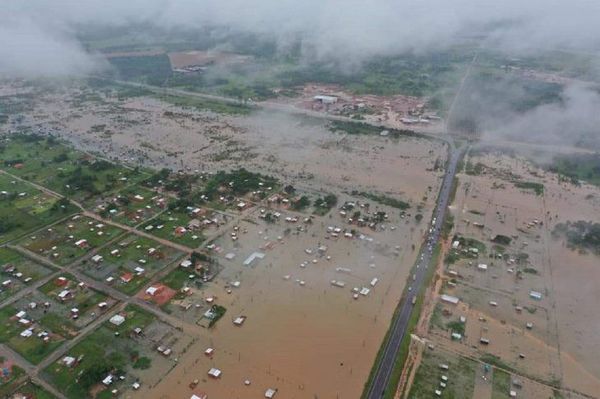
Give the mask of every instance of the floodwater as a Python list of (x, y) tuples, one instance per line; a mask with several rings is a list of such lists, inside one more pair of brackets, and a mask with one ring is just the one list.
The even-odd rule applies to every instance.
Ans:
[[(155, 387), (142, 386), (139, 392), (131, 392), (131, 397), (189, 398), (192, 392), (206, 392), (211, 399), (262, 398), (267, 388), (277, 389), (280, 398), (359, 398), (416, 255), (412, 245), (419, 247), (426, 224), (415, 225), (416, 205), (421, 203), (424, 220), (429, 220), (443, 172), (431, 170), (436, 160), (445, 161), (446, 152), (440, 143), (414, 138), (393, 139), (384, 137), (351, 136), (330, 132), (322, 121), (279, 114), (256, 113), (249, 116), (227, 116), (184, 110), (145, 97), (123, 103), (113, 99), (73, 106), (68, 93), (42, 97), (28, 121), (45, 127), (53, 126), (60, 135), (80, 148), (133, 163), (149, 166), (211, 171), (242, 166), (248, 169), (275, 175), (309, 192), (335, 192), (342, 198), (353, 190), (385, 193), (410, 202), (412, 216), (400, 220), (397, 210), (387, 209), (392, 216), (387, 224), (398, 228), (375, 232), (363, 231), (371, 240), (347, 239), (325, 240), (326, 226), (343, 226), (345, 222), (334, 210), (331, 216), (317, 217), (306, 233), (286, 236), (285, 229), (290, 226), (244, 223), (247, 230), (234, 247), (227, 234), (221, 240), (223, 252), (234, 251), (239, 254), (234, 261), (221, 260), (225, 267), (217, 279), (206, 287), (206, 295), (215, 295), (218, 303), (227, 308), (227, 313), (211, 331), (200, 327), (193, 329), (197, 343), (178, 357), (179, 364)], [(246, 256), (264, 245), (266, 235), (275, 245), (255, 267), (249, 268), (241, 265)], [(312, 259), (304, 250), (326, 244), (331, 258), (301, 269), (298, 264)], [(352, 299), (351, 288), (371, 287), (369, 296)], [(224, 371), (220, 380), (209, 379), (207, 372), (213, 366)], [(234, 280), (242, 284), (228, 295), (224, 284)], [(243, 326), (235, 326), (231, 320), (240, 315), (248, 316)], [(348, 284), (343, 288), (332, 287), (331, 279), (342, 279)], [(336, 266), (353, 269), (349, 276), (339, 276)], [(216, 350), (211, 359), (203, 354), (209, 346)], [(196, 378), (201, 382), (193, 391), (187, 385)], [(368, 285), (374, 276), (380, 279), (375, 288)], [(397, 257), (391, 252), (397, 245), (400, 253)], [(100, 131), (91, 127), (105, 125)]]
[[(455, 291), (477, 311), (470, 314), (468, 328), (472, 336), (468, 343), (476, 346), (480, 335), (485, 334), (492, 342), (487, 350), (499, 356), (510, 364), (547, 380), (560, 379), (564, 387), (591, 395), (600, 392), (599, 336), (600, 322), (595, 314), (596, 304), (600, 298), (600, 273), (598, 256), (570, 250), (565, 246), (564, 239), (556, 239), (549, 234), (557, 223), (581, 220), (597, 222), (600, 214), (600, 189), (586, 184), (579, 187), (559, 182), (555, 175), (539, 170), (524, 159), (495, 154), (486, 154), (472, 158), (472, 163), (481, 162), (490, 168), (484, 176), (461, 176), (461, 183), (453, 209), (458, 223), (458, 232), (488, 243), (488, 250), (492, 245), (488, 240), (497, 233), (513, 237), (510, 253), (524, 252), (529, 255), (530, 266), (537, 270), (537, 274), (525, 274), (518, 281), (501, 260), (487, 272), (456, 266), (468, 279), (469, 284), (478, 287)], [(544, 183), (544, 196), (537, 196), (532, 190), (524, 191), (513, 186), (514, 179)], [(531, 289), (544, 293), (542, 301), (533, 301), (527, 296)], [(515, 311), (514, 304), (538, 308), (535, 313)], [(524, 324), (528, 321), (534, 322), (533, 331), (525, 331)], [(478, 313), (483, 313), (488, 320), (485, 324), (478, 321)], [(534, 219), (542, 221), (543, 225), (527, 226)], [(498, 307), (489, 307), (490, 298), (498, 302)], [(483, 223), (485, 228), (475, 228), (471, 222)], [(524, 353), (527, 359), (518, 359), (518, 353)], [(473, 209), (484, 215), (472, 214)], [(484, 263), (493, 262), (486, 257)]]

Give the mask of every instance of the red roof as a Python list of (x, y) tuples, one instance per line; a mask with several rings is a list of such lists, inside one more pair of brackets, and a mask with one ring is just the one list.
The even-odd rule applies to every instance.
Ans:
[(120, 278), (122, 281), (126, 283), (131, 281), (133, 278), (134, 277), (132, 273), (128, 272), (125, 272)]

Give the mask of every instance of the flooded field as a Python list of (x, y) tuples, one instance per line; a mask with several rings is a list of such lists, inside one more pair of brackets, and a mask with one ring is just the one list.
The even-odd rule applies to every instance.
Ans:
[[(446, 160), (446, 147), (440, 142), (417, 137), (393, 137), (331, 133), (326, 121), (275, 113), (254, 112), (248, 115), (229, 115), (179, 108), (151, 98), (120, 99), (108, 96), (81, 104), (73, 99), (82, 94), (78, 91), (42, 96), (25, 122), (42, 132), (51, 132), (82, 149), (134, 165), (208, 172), (239, 167), (275, 176), (315, 200), (331, 192), (337, 196), (337, 206), (321, 215), (311, 208), (301, 213), (263, 202), (227, 221), (206, 249), (218, 260), (220, 272), (215, 279), (196, 290), (189, 301), (202, 302), (209, 298), (227, 311), (211, 329), (202, 320), (206, 305), (170, 312), (174, 326), (192, 334), (196, 342), (177, 356), (177, 365), (164, 374), (149, 368), (144, 374), (139, 392), (127, 391), (127, 397), (148, 397), (150, 388), (154, 398), (187, 397), (204, 392), (215, 398), (262, 397), (268, 388), (277, 389), (282, 398), (358, 398), (389, 325), (389, 321), (403, 291), (434, 205), (443, 170), (438, 166)], [(386, 216), (370, 227), (365, 223), (357, 224), (355, 214)], [(391, 198), (404, 201), (409, 208), (404, 210), (377, 202)], [(264, 219), (264, 209), (282, 214), (274, 221)], [(347, 214), (339, 208), (348, 201), (357, 206)], [(223, 373), (212, 379), (207, 372), (214, 367)], [(144, 287), (135, 297), (144, 299)], [(265, 255), (250, 261), (255, 252)], [(195, 380), (199, 383), (191, 390), (189, 384)], [(209, 357), (204, 351), (214, 349)]]
[[(451, 208), (455, 224), (453, 241), (445, 260), (446, 282), (441, 292), (460, 299), (458, 306), (440, 299), (432, 319), (431, 337), (465, 355), (485, 358), (485, 354), (491, 354), (504, 366), (554, 387), (561, 387), (575, 395), (579, 393), (594, 397), (600, 390), (600, 372), (596, 349), (600, 344), (596, 333), (598, 326), (590, 299), (599, 296), (597, 255), (567, 249), (565, 239), (551, 234), (557, 224), (580, 220), (597, 221), (600, 214), (599, 188), (585, 184), (578, 186), (560, 180), (558, 176), (538, 168), (526, 159), (493, 151), (474, 151), (465, 161), (465, 173), (460, 174), (456, 198)], [(546, 398), (547, 389), (532, 390), (524, 387), (525, 397)]]
[(438, 142), (408, 137), (399, 139), (377, 136), (350, 135), (330, 132), (326, 121), (278, 113), (257, 111), (247, 115), (227, 115), (173, 106), (152, 98), (119, 99), (111, 96), (85, 101), (86, 96), (75, 90), (69, 93), (41, 96), (31, 117), (26, 122), (32, 126), (40, 126), (58, 136), (69, 140), (79, 147), (132, 163), (140, 163), (153, 167), (167, 167), (175, 169), (214, 171), (239, 165), (292, 180), (310, 182), (311, 190), (329, 187), (341, 190), (376, 190), (418, 200), (430, 184), (423, 176), (433, 167), (436, 160), (445, 158), (444, 146)]

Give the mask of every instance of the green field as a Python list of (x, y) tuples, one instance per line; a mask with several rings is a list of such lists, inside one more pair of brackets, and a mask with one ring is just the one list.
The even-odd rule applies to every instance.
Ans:
[(9, 374), (7, 375), (3, 373), (2, 377), (0, 377), (0, 397), (5, 398), (13, 397), (10, 395), (18, 388), (17, 385), (19, 382), (20, 378), (24, 375), (25, 371), (19, 367), (13, 364), (9, 361), (5, 362), (7, 359), (0, 357), (0, 365), (3, 370), (5, 369), (9, 370)]
[[(135, 185), (105, 199), (104, 202), (95, 208), (96, 212), (105, 219), (109, 219), (115, 222), (131, 226), (135, 226), (153, 217), (166, 208), (168, 201), (166, 197), (159, 195), (148, 189), (139, 185)], [(159, 204), (160, 198), (165, 201)]]
[(111, 285), (118, 290), (130, 295), (136, 293), (147, 283), (154, 274), (182, 257), (184, 253), (153, 240), (135, 235), (127, 235), (120, 240), (102, 249), (97, 253), (104, 259), (97, 263), (90, 259), (85, 260), (80, 268), (85, 274), (101, 282), (106, 282), (109, 277), (113, 278)]
[(111, 192), (117, 192), (127, 186), (145, 179), (149, 176), (141, 170), (127, 168), (89, 155), (66, 146), (54, 138), (35, 135), (18, 135), (14, 134), (0, 140), (0, 167), (10, 173), (48, 188), (72, 199), (87, 204), (101, 194), (105, 195)]
[[(40, 287), (39, 290), (45, 297), (35, 298), (30, 298), (38, 302), (51, 302), (51, 310), (45, 311), (30, 311), (33, 317), (42, 319), (46, 318), (49, 324), (54, 324), (57, 328), (49, 327), (55, 330), (63, 327), (64, 322), (66, 326), (63, 336), (67, 336), (70, 331), (72, 326), (77, 330), (88, 324), (95, 319), (95, 314), (103, 312), (96, 306), (102, 302), (106, 302), (110, 304), (114, 304), (114, 300), (110, 299), (107, 295), (86, 286), (80, 287), (79, 285), (80, 281), (70, 274), (61, 274), (60, 276), (48, 282)], [(76, 308), (79, 310), (79, 316), (77, 320), (71, 320), (71, 309)], [(58, 295), (64, 290), (68, 290), (70, 294), (67, 300), (61, 300)]]
[(76, 208), (72, 205), (40, 191), (29, 184), (0, 173), (0, 243), (19, 237), (29, 232), (56, 221), (69, 215), (75, 212)]
[[(44, 324), (42, 320), (26, 325), (21, 324), (15, 316), (19, 310), (12, 306), (8, 306), (0, 309), (0, 342), (6, 344), (21, 355), (31, 363), (36, 364), (43, 360), (46, 356), (54, 351), (66, 339), (54, 332)], [(20, 336), (21, 332), (32, 327), (33, 335), (29, 337), (24, 337)], [(49, 335), (49, 339), (46, 343), (38, 334), (46, 331)]]
[(0, 287), (0, 301), (5, 300), (26, 286), (32, 284), (53, 272), (53, 270), (49, 269), (25, 257), (16, 251), (5, 247), (0, 247), (0, 274), (2, 282), (10, 280), (12, 284)]
[(508, 399), (511, 397), (509, 396), (511, 385), (511, 376), (506, 372), (496, 369), (494, 369), (492, 381), (492, 399)]
[(122, 80), (134, 80), (143, 83), (159, 86), (166, 84), (167, 80), (171, 77), (172, 73), (169, 58), (165, 53), (160, 55), (142, 56), (134, 56), (112, 57), (108, 59), (109, 63), (116, 69), (116, 77)]
[(548, 164), (544, 165), (546, 169), (559, 175), (564, 180), (570, 181), (575, 184), (579, 184), (579, 179), (595, 185), (600, 186), (600, 154), (596, 153), (597, 154), (580, 154), (567, 156), (565, 155), (556, 157)]
[[(56, 263), (63, 266), (73, 262), (85, 255), (93, 249), (98, 247), (119, 236), (123, 231), (116, 227), (102, 223), (90, 218), (75, 215), (67, 220), (25, 238), (20, 241), (19, 245), (36, 254), (46, 257)], [(76, 245), (82, 240), (86, 240), (85, 244)]]
[(36, 399), (56, 399), (56, 397), (41, 387), (30, 381), (27, 382), (17, 387), (9, 386), (10, 390), (5, 396), (5, 392), (0, 387), (0, 394), (4, 397), (9, 397), (9, 393), (13, 395), (13, 397), (20, 397)]
[[(54, 363), (44, 370), (44, 374), (51, 383), (58, 388), (69, 398), (78, 399), (90, 396), (90, 389), (101, 381), (110, 373), (118, 375), (127, 373), (140, 356), (138, 345), (135, 340), (130, 337), (136, 327), (144, 329), (154, 321), (154, 316), (131, 304), (121, 313), (125, 318), (125, 322), (117, 327), (107, 321), (71, 349), (68, 354), (73, 357), (83, 359), (73, 368), (66, 367), (60, 360)], [(123, 384), (116, 381), (116, 386)], [(111, 345), (105, 345), (108, 341)], [(115, 387), (114, 383), (111, 388)]]
[[(189, 222), (195, 218), (188, 213), (177, 209), (172, 211), (167, 211), (144, 225), (142, 229), (151, 234), (191, 248), (198, 248), (205, 238), (202, 229), (194, 229), (188, 228)], [(185, 228), (185, 232), (175, 230), (181, 227)]]
[[(420, 365), (416, 372), (409, 396), (412, 399), (421, 399), (438, 397), (435, 393), (435, 390), (440, 390), (442, 394), (440, 398), (444, 399), (461, 398), (471, 398), (473, 395), (476, 373), (477, 363), (462, 358), (458, 358), (441, 352), (425, 349)], [(449, 378), (444, 389), (440, 385), (443, 375)], [(444, 364), (449, 366), (449, 370), (442, 370), (439, 364)]]

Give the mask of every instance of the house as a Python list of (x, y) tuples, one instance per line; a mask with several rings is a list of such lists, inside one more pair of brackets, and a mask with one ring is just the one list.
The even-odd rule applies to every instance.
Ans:
[(444, 302), (455, 305), (459, 303), (459, 298), (445, 294), (440, 295), (440, 299)]
[(145, 292), (147, 295), (154, 296), (161, 293), (159, 292), (162, 292), (163, 288), (162, 286), (161, 286), (151, 286), (147, 288)]
[(109, 375), (105, 377), (102, 381), (102, 383), (106, 386), (108, 386), (112, 384), (113, 380), (113, 377), (110, 373)]
[(86, 239), (81, 239), (77, 241), (76, 240), (75, 244), (77, 247), (82, 248), (86, 248), (88, 247), (88, 243)]
[(542, 298), (542, 294), (539, 292), (531, 290), (529, 294), (530, 298), (537, 300), (541, 300)]
[(68, 281), (66, 277), (60, 276), (55, 281), (55, 285), (61, 287), (67, 285)]
[(319, 102), (322, 104), (333, 104), (337, 102), (338, 100), (338, 98), (333, 96), (323, 95), (317, 95), (313, 97), (313, 99), (315, 102)]
[(208, 371), (208, 375), (213, 378), (220, 378), (221, 374), (222, 374), (221, 370), (220, 370), (216, 368), (212, 368)]
[(155, 203), (160, 209), (162, 209), (166, 208), (167, 203), (165, 198), (160, 197), (162, 198), (157, 199)]
[(191, 215), (195, 217), (202, 215), (206, 213), (206, 210), (205, 210), (201, 208), (196, 208), (198, 207), (191, 209)]
[(120, 326), (125, 320), (125, 318), (119, 314), (115, 314), (117, 315), (112, 316), (109, 320), (110, 323), (116, 326)]
[(133, 278), (133, 273), (129, 272), (127, 272), (120, 276), (121, 281), (125, 283), (129, 283)]
[(187, 259), (183, 261), (180, 264), (181, 267), (184, 268), (188, 268), (193, 265), (192, 264), (191, 260), (187, 260)]
[(187, 229), (186, 228), (182, 226), (179, 226), (175, 228), (174, 232), (175, 236), (179, 237), (184, 235), (187, 231)]
[(144, 201), (144, 197), (138, 194), (136, 194), (133, 198), (135, 201), (140, 202)]
[(253, 263), (255, 259), (263, 259), (265, 255), (264, 253), (259, 252), (255, 252), (251, 254), (243, 263), (244, 266), (248, 266), (252, 264)]
[(64, 365), (70, 368), (71, 367), (75, 364), (76, 360), (74, 357), (69, 356), (65, 356), (61, 361)]
[(478, 264), (478, 269), (482, 271), (486, 271), (488, 268), (487, 264)]
[(91, 259), (94, 263), (98, 263), (102, 262), (103, 258), (101, 255), (96, 255), (91, 258)]
[(271, 399), (274, 398), (277, 392), (277, 389), (274, 389), (270, 388), (265, 391), (265, 398)]
[(31, 329), (27, 329), (23, 331), (20, 334), (21, 337), (26, 338), (31, 337), (33, 335), (33, 331)]
[(64, 290), (62, 290), (58, 295), (58, 296), (61, 301), (65, 301), (71, 298), (72, 296), (72, 294), (70, 290), (66, 289)]

